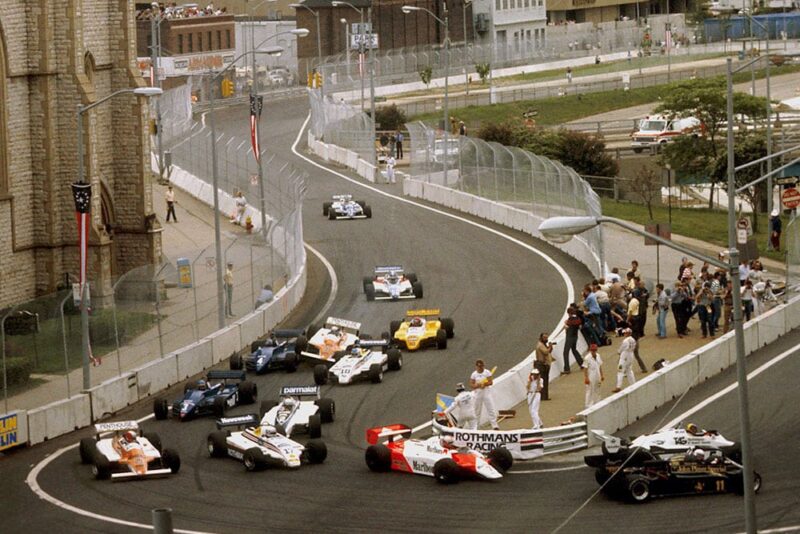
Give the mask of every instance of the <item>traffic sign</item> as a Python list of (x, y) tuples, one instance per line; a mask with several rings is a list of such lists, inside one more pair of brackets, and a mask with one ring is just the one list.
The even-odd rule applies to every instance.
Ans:
[(800, 206), (800, 191), (796, 188), (790, 188), (784, 190), (782, 194), (782, 200), (783, 204), (786, 209), (794, 209)]
[(742, 245), (743, 245), (747, 244), (748, 238), (748, 233), (747, 229), (737, 228), (736, 232), (737, 238), (737, 244)]

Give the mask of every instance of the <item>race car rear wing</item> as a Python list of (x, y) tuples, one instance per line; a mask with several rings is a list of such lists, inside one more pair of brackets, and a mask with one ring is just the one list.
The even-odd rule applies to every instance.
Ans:
[(305, 329), (277, 329), (272, 331), (275, 338), (285, 339), (294, 338), (298, 337), (305, 334)]
[(281, 398), (289, 396), (298, 397), (311, 396), (319, 398), (320, 394), (320, 387), (315, 385), (309, 385), (305, 386), (286, 386), (281, 388), (280, 393)]
[(341, 202), (346, 201), (352, 200), (352, 198), (353, 198), (351, 194), (344, 194), (340, 195), (333, 195), (332, 198), (335, 201)]
[(403, 267), (398, 265), (399, 266), (376, 266), (374, 270), (375, 274), (381, 274), (388, 273), (394, 271), (399, 274), (401, 274), (404, 272)]
[(110, 432), (131, 431), (139, 432), (139, 426), (136, 421), (130, 420), (132, 421), (124, 421), (105, 423), (99, 423), (95, 424), (95, 433), (98, 434)]
[(440, 309), (418, 309), (416, 310), (408, 310), (406, 313), (407, 316), (440, 316)]
[(332, 317), (328, 317), (325, 324), (329, 328), (332, 326), (337, 326), (356, 335), (358, 335), (361, 327), (361, 323), (344, 319)]
[(246, 380), (246, 370), (212, 370), (207, 373), (207, 380), (237, 380), (242, 381)]
[(380, 440), (387, 440), (391, 442), (402, 439), (407, 439), (411, 437), (412, 429), (406, 425), (400, 424), (393, 424), (380, 427), (374, 427), (366, 430), (366, 436), (367, 442), (371, 445), (377, 444)]
[(217, 420), (216, 425), (218, 429), (231, 427), (252, 426), (257, 426), (260, 422), (260, 420), (256, 414), (248, 414), (248, 415), (229, 417), (224, 417)]

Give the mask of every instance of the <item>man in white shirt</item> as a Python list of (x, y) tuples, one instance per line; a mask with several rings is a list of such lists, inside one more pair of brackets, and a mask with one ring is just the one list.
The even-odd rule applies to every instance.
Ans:
[(492, 372), (486, 368), (482, 359), (476, 360), (476, 370), (471, 374), (470, 381), (470, 385), (475, 396), (476, 414), (478, 421), (480, 420), (480, 415), (483, 408), (487, 409), (487, 413), (491, 425), (494, 430), (500, 430), (497, 420), (497, 417), (491, 394), (491, 387), (493, 383)]
[(474, 392), (466, 391), (463, 383), (458, 383), (456, 387), (457, 394), (452, 403), (446, 408), (444, 413), (448, 420), (452, 420), (450, 416), (454, 416), (456, 420), (456, 425), (460, 428), (472, 430), (477, 429), (477, 421), (475, 409), (475, 397)]
[(618, 350), (619, 354), (619, 362), (616, 386), (612, 392), (615, 393), (621, 391), (624, 377), (628, 379), (628, 384), (631, 385), (635, 383), (635, 379), (632, 367), (634, 356), (634, 351), (637, 343), (633, 336), (631, 328), (626, 328), (623, 332), (625, 336)]
[(174, 206), (176, 202), (175, 198), (175, 194), (172, 186), (168, 186), (168, 188), (165, 194), (165, 199), (167, 206), (167, 211), (166, 222), (170, 222), (170, 215), (175, 223), (177, 219)]
[(394, 168), (396, 164), (395, 158), (390, 154), (388, 158), (386, 158), (386, 183), (396, 183), (395, 171)]
[(588, 408), (601, 400), (601, 384), (604, 379), (602, 368), (603, 361), (597, 351), (598, 348), (596, 344), (591, 344), (589, 348), (590, 352), (586, 357), (582, 366), (584, 370), (585, 398), (585, 408)]
[(541, 400), (541, 393), (543, 385), (542, 381), (540, 377), (540, 373), (538, 369), (534, 368), (530, 372), (526, 388), (527, 392), (526, 394), (528, 407), (532, 422), (532, 429), (540, 429), (543, 425), (542, 421), (539, 415), (539, 411)]

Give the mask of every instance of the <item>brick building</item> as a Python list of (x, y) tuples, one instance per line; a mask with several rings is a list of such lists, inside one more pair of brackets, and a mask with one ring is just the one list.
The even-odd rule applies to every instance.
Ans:
[[(0, 4), (0, 228), (0, 309), (54, 291), (67, 272), (75, 278), (78, 271), (78, 236), (70, 184), (77, 180), (76, 107), (92, 103), (120, 89), (145, 85), (136, 66), (136, 30), (132, 0), (3, 0)], [(93, 185), (89, 274), (94, 299), (110, 294), (112, 279), (133, 268), (158, 261), (161, 256), (160, 228), (153, 212), (149, 163), (149, 141), (145, 128), (148, 115), (146, 100), (125, 93), (84, 114), (85, 176)]]

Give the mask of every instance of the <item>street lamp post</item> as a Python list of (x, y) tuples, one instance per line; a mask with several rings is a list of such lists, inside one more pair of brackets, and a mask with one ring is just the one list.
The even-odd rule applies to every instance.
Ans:
[(361, 90), (361, 112), (364, 113), (365, 109), (365, 86), (363, 69), (365, 68), (366, 58), (365, 50), (364, 17), (363, 9), (356, 8), (355, 6), (348, 2), (337, 0), (333, 0), (330, 4), (334, 7), (341, 7), (348, 6), (360, 14), (360, 26), (359, 33), (360, 37), (359, 42), (359, 71)]
[(449, 43), (449, 28), (446, 3), (442, 3), (445, 15), (444, 19), (441, 19), (428, 9), (421, 7), (406, 5), (402, 6), (402, 11), (405, 15), (415, 11), (422, 11), (428, 14), (438, 22), (443, 25), (444, 31), (445, 67), (444, 104), (444, 122), (443, 124), (444, 138), (443, 159), (444, 183), (447, 183), (448, 176), (449, 154), (450, 151), (448, 135), (449, 107)]
[(349, 29), (348, 22), (346, 18), (341, 18), (340, 21), (345, 27), (345, 47), (347, 70), (347, 74), (349, 80), (350, 78), (350, 46)]
[(91, 388), (90, 373), (90, 358), (89, 319), (88, 312), (89, 300), (88, 269), (88, 234), (91, 193), (91, 183), (86, 182), (84, 173), (83, 115), (92, 109), (117, 96), (125, 94), (134, 94), (140, 96), (151, 97), (161, 95), (163, 91), (156, 87), (124, 88), (86, 106), (78, 105), (77, 110), (78, 175), (78, 182), (73, 185), (73, 193), (75, 198), (76, 210), (83, 215), (80, 230), (80, 288), (83, 378), (83, 390)]
[[(161, 52), (161, 38), (160, 25), (164, 20), (159, 9), (158, 15), (151, 19), (151, 71), (152, 73), (151, 86), (157, 88), (161, 88), (161, 81), (159, 75), (159, 71)], [(159, 183), (163, 183), (166, 166), (164, 162), (164, 155), (162, 139), (162, 118), (160, 104), (160, 99), (157, 99), (155, 104), (156, 122), (156, 133), (158, 158), (159, 179)]]
[[(296, 9), (302, 8), (310, 12), (315, 17), (317, 46), (317, 66), (321, 71), (322, 63), (322, 49), (321, 44), (320, 21), (320, 15), (318, 11), (310, 8), (304, 4), (305, 0), (302, 0), (298, 3), (289, 4), (289, 7)], [(324, 93), (324, 81), (320, 89)]]

